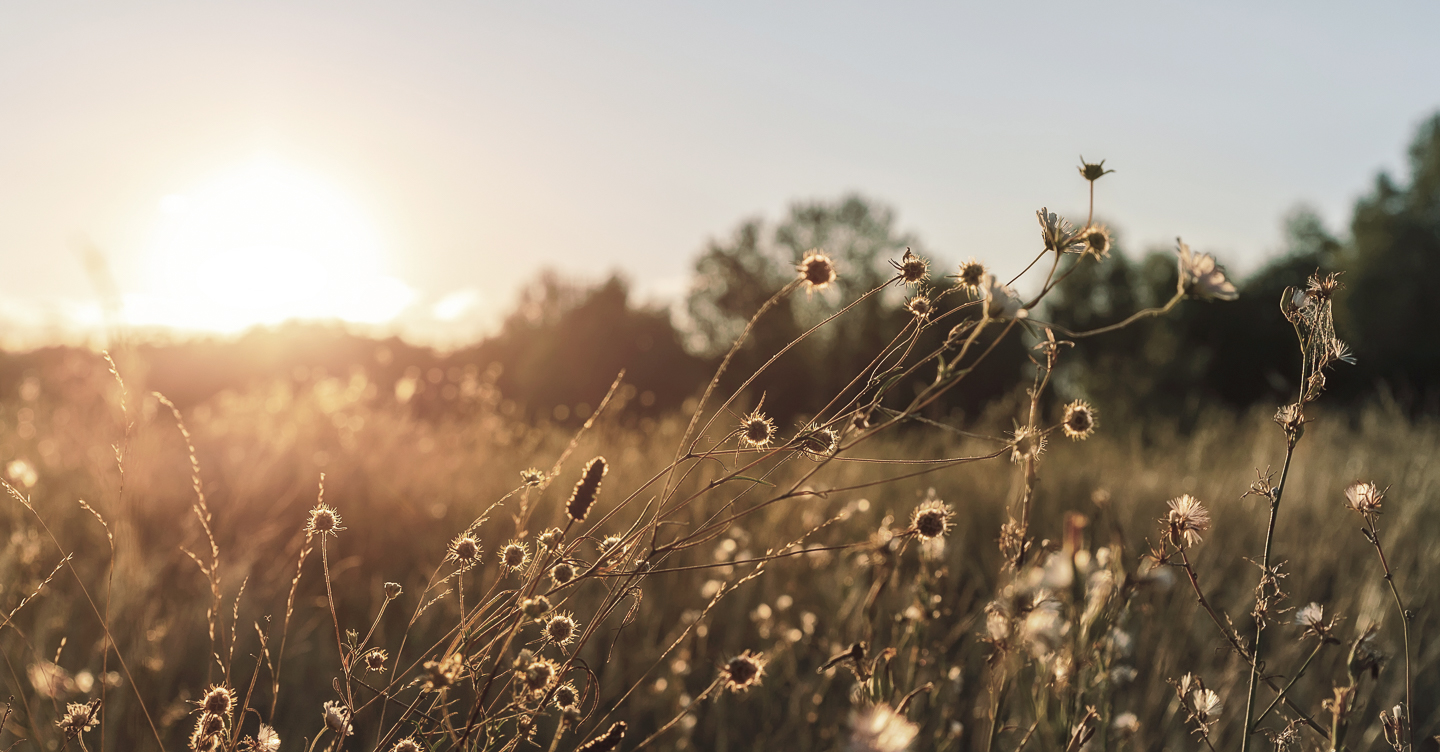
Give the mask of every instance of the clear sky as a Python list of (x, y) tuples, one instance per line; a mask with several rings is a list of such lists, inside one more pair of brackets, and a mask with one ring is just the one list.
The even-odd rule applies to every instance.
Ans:
[(1303, 201), (1341, 230), (1351, 203), (1383, 168), (1403, 172), (1404, 150), (1417, 124), (1440, 105), (1440, 5), (1432, 3), (1099, 3), (459, 2), (11, 2), (0, 10), (0, 315), (11, 337), (95, 322), (99, 308), (79, 250), (88, 239), (108, 258), (131, 320), (223, 329), (294, 315), (404, 321), (418, 331), (438, 320), (472, 333), (509, 305), (516, 285), (547, 265), (584, 279), (620, 269), (653, 299), (682, 292), (695, 253), (747, 216), (780, 217), (789, 201), (858, 191), (887, 203), (942, 261), (976, 257), (998, 268), (1020, 267), (1038, 248), (1035, 208), (1084, 214), (1084, 191), (1074, 168), (1080, 154), (1119, 170), (1100, 183), (1100, 208), (1132, 249), (1167, 243), (1178, 235), (1244, 273), (1278, 248), (1282, 214)]

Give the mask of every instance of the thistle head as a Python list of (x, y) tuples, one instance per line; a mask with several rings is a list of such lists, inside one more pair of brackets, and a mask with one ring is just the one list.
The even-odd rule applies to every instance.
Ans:
[(837, 277), (834, 264), (830, 257), (819, 249), (813, 249), (805, 253), (796, 269), (808, 292), (821, 290), (833, 283)]
[(759, 684), (764, 672), (765, 661), (762, 655), (746, 650), (728, 661), (721, 669), (722, 680), (725, 688), (732, 692), (744, 692)]

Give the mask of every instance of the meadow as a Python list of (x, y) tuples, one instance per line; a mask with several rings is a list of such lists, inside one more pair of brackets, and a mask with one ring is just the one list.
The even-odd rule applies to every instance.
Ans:
[[(1106, 420), (1107, 407), (1049, 397), (1055, 365), (1092, 335), (1041, 322), (1035, 304), (1079, 266), (1104, 259), (1109, 237), (1041, 211), (1040, 297), (1028, 302), (974, 261), (954, 276), (906, 253), (876, 290), (904, 288), (911, 318), (820, 414), (800, 426), (775, 426), (749, 383), (697, 393), (679, 412), (654, 417), (627, 407), (640, 396), (620, 377), (582, 425), (525, 419), (507, 408), (489, 373), (471, 371), (380, 384), (359, 364), (346, 373), (296, 372), (180, 410), (143, 388), (124, 357), (75, 356), (62, 368), (28, 377), (0, 406), (7, 492), (0, 566), (3, 669), (9, 701), (0, 746), (9, 749), (581, 749), (994, 750), (1410, 748), (1436, 730), (1437, 653), (1425, 575), (1436, 568), (1437, 426), (1380, 403), (1359, 411), (1326, 410), (1325, 379), (1343, 379), (1346, 358), (1329, 320), (1334, 277), (1299, 279), (1284, 311), (1298, 333), (1303, 388), (1293, 404), (1237, 414), (1215, 408), (1192, 427)], [(1035, 381), (975, 415), (936, 420), (923, 407), (964, 380), (1002, 339), (1028, 334)], [(1176, 296), (1106, 330), (1235, 293), (1211, 258), (1180, 245)], [(807, 254), (780, 296), (804, 296), (834, 280), (828, 256)], [(414, 394), (446, 386), (452, 410), (418, 416)], [(919, 335), (949, 331), (933, 349)]]

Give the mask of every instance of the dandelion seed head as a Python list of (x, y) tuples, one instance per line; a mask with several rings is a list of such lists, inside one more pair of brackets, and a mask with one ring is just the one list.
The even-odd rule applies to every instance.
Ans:
[(1200, 501), (1187, 493), (1167, 502), (1170, 509), (1167, 519), (1173, 544), (1179, 546), (1183, 540), (1184, 545), (1192, 546), (1201, 542), (1203, 533), (1209, 530), (1211, 521), (1209, 512)]
[(277, 731), (272, 726), (261, 723), (257, 732), (253, 746), (253, 749), (259, 752), (277, 752), (281, 743), (281, 739)]
[(1062, 430), (1067, 437), (1073, 440), (1082, 440), (1089, 437), (1094, 431), (1096, 426), (1096, 412), (1088, 403), (1082, 400), (1077, 400), (1066, 405), (1062, 419)]
[(800, 277), (809, 291), (816, 291), (821, 290), (833, 283), (837, 277), (834, 264), (830, 257), (818, 248), (806, 252), (797, 268)]
[(1192, 701), (1195, 707), (1198, 721), (1207, 726), (1211, 725), (1217, 722), (1223, 710), (1223, 705), (1217, 693), (1212, 690), (1207, 688), (1195, 690), (1192, 694)]
[(732, 692), (745, 692), (755, 685), (759, 684), (764, 672), (765, 661), (762, 655), (746, 650), (739, 655), (731, 659), (722, 667), (721, 672), (725, 688)]

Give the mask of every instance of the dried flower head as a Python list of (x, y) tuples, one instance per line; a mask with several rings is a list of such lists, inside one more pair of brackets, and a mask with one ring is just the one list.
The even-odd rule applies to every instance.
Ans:
[(1235, 287), (1226, 277), (1224, 268), (1218, 265), (1213, 255), (1207, 253), (1193, 254), (1186, 243), (1177, 238), (1178, 268), (1178, 288), (1181, 293), (1195, 297), (1228, 301), (1236, 299), (1239, 295)]
[(384, 592), (387, 599), (393, 599), (398, 598), (403, 592), (403, 588), (399, 583), (393, 582), (386, 582), (384, 585)]
[(1333, 299), (1335, 292), (1343, 288), (1343, 284), (1339, 280), (1340, 273), (1336, 272), (1322, 276), (1318, 270), (1309, 277), (1305, 293), (1319, 301), (1324, 302)]
[(545, 622), (543, 630), (545, 639), (555, 645), (562, 646), (569, 644), (575, 638), (577, 631), (577, 623), (569, 613), (557, 613), (549, 617)]
[(1186, 494), (1166, 502), (1170, 508), (1167, 520), (1171, 542), (1178, 547), (1185, 545), (1193, 546), (1202, 541), (1201, 534), (1209, 530), (1211, 516), (1199, 500)]
[(986, 314), (991, 318), (1001, 319), (1006, 318), (1025, 318), (1028, 314), (1022, 307), (1022, 303), (1017, 293), (992, 275), (987, 275), (986, 281), (983, 286), (983, 293), (986, 301)]
[(547, 613), (551, 610), (551, 604), (548, 598), (543, 595), (538, 595), (525, 599), (521, 604), (521, 611), (530, 618), (537, 619)]
[(597, 498), (601, 482), (608, 469), (607, 463), (604, 457), (597, 456), (586, 465), (582, 478), (577, 483), (567, 506), (567, 511), (571, 519), (576, 522), (583, 522)]
[(531, 661), (524, 669), (521, 678), (527, 688), (533, 691), (540, 691), (548, 689), (557, 678), (557, 665), (548, 658), (541, 658)]
[(546, 479), (546, 474), (542, 470), (532, 467), (521, 472), (522, 484), (527, 487), (533, 488), (541, 486)]
[(1223, 705), (1217, 693), (1207, 688), (1195, 690), (1191, 695), (1195, 710), (1197, 722), (1208, 728), (1217, 722), (1223, 709)]
[(818, 248), (806, 252), (797, 268), (800, 277), (808, 291), (815, 291), (823, 289), (835, 281), (837, 275), (832, 259)]
[(97, 712), (99, 705), (99, 700), (92, 700), (87, 703), (68, 703), (65, 714), (56, 721), (56, 726), (62, 730), (67, 740), (72, 739), (82, 733), (90, 730), (97, 722)]
[(800, 450), (814, 459), (820, 459), (831, 456), (838, 449), (839, 436), (836, 431), (828, 427), (818, 427), (811, 423), (803, 429), (797, 437), (797, 442)]
[(480, 544), (473, 535), (467, 532), (456, 537), (450, 544), (447, 554), (447, 560), (456, 562), (462, 571), (467, 570), (480, 562), (482, 551)]
[(342, 526), (340, 517), (337, 511), (324, 502), (320, 502), (310, 510), (308, 521), (305, 531), (308, 535), (329, 535), (333, 536), (346, 529)]
[(354, 732), (350, 722), (350, 711), (341, 703), (334, 701), (328, 701), (324, 703), (322, 714), (326, 728), (338, 737), (350, 736)]
[(1378, 515), (1381, 511), (1381, 505), (1384, 495), (1384, 490), (1380, 489), (1375, 483), (1356, 480), (1346, 487), (1345, 492), (1348, 506), (1352, 509), (1365, 515)]
[(896, 278), (906, 284), (918, 284), (924, 281), (928, 276), (929, 261), (914, 254), (907, 248), (900, 262), (889, 261), (890, 265), (897, 270)]
[(986, 269), (981, 263), (972, 258), (970, 260), (960, 265), (958, 274), (956, 276), (957, 284), (968, 292), (975, 293), (981, 292), (988, 276)]
[(464, 668), (464, 661), (459, 653), (452, 653), (447, 655), (440, 661), (426, 661), (422, 667), (426, 675), (424, 687), (429, 691), (443, 691), (461, 678)]
[(217, 750), (224, 739), (226, 723), (224, 718), (207, 712), (202, 712), (190, 737), (190, 749), (195, 752)]
[(1037, 212), (1037, 217), (1042, 228), (1042, 237), (1046, 251), (1054, 251), (1059, 253), (1070, 252), (1078, 253), (1084, 251), (1084, 243), (1079, 239), (1079, 235), (1068, 221), (1051, 212), (1047, 208), (1043, 208)]
[(251, 747), (256, 752), (278, 752), (281, 743), (281, 739), (277, 731), (272, 727), (262, 723), (260, 725)]
[(1082, 400), (1076, 400), (1065, 406), (1062, 421), (1062, 428), (1065, 435), (1072, 440), (1082, 440), (1088, 437), (1094, 432), (1096, 425), (1096, 412), (1088, 403)]
[(1296, 611), (1295, 623), (1303, 628), (1302, 637), (1313, 635), (1326, 642), (1336, 642), (1334, 635), (1334, 630), (1339, 620), (1334, 618), (1326, 622), (1323, 605), (1313, 602)]
[(1082, 164), (1078, 169), (1081, 175), (1088, 181), (1093, 182), (1107, 174), (1114, 173), (1113, 169), (1104, 169), (1104, 160), (1094, 164), (1086, 162), (1081, 155)]
[(1020, 464), (1038, 457), (1044, 452), (1047, 445), (1047, 440), (1043, 433), (1032, 429), (1027, 426), (1018, 426), (1011, 434), (1011, 459), (1013, 463)]
[(934, 489), (930, 489), (930, 497), (914, 510), (912, 516), (911, 527), (922, 540), (929, 540), (944, 536), (949, 532), (954, 514), (953, 507), (934, 497)]
[(513, 571), (521, 569), (528, 563), (530, 555), (526, 546), (521, 542), (512, 540), (503, 547), (500, 555), (503, 566)]
[(550, 576), (553, 582), (557, 585), (563, 585), (574, 579), (576, 573), (573, 565), (567, 562), (559, 562), (550, 569)]
[(424, 749), (421, 744), (411, 737), (407, 737), (398, 741), (392, 748), (390, 752), (423, 752)]
[(223, 685), (212, 685), (197, 704), (203, 711), (222, 717), (228, 718), (233, 707), (233, 693), (229, 688)]
[(741, 430), (740, 441), (742, 445), (751, 448), (762, 448), (768, 446), (775, 436), (775, 427), (773, 421), (764, 415), (758, 407), (741, 420)]
[(733, 692), (743, 692), (760, 683), (761, 678), (764, 672), (765, 661), (762, 655), (746, 650), (739, 655), (729, 660), (720, 670), (725, 688)]
[(921, 322), (927, 321), (934, 311), (934, 303), (924, 294), (917, 293), (906, 301), (905, 308), (916, 319)]
[(919, 731), (919, 727), (885, 703), (879, 703), (852, 714), (852, 729), (846, 749), (856, 752), (903, 752), (909, 748)]
[(386, 650), (378, 648), (373, 648), (364, 654), (363, 658), (363, 662), (367, 671), (374, 673), (383, 672), (389, 657)]
[(550, 550), (555, 550), (563, 540), (564, 535), (562, 530), (553, 527), (546, 530), (539, 535), (537, 539), (540, 546)]
[(567, 682), (558, 686), (554, 691), (552, 697), (557, 708), (577, 707), (579, 702), (579, 694), (573, 683)]
[(1084, 252), (1098, 260), (1108, 258), (1112, 245), (1112, 240), (1110, 232), (1106, 226), (1098, 224), (1093, 224), (1080, 231), (1080, 240), (1084, 247)]

